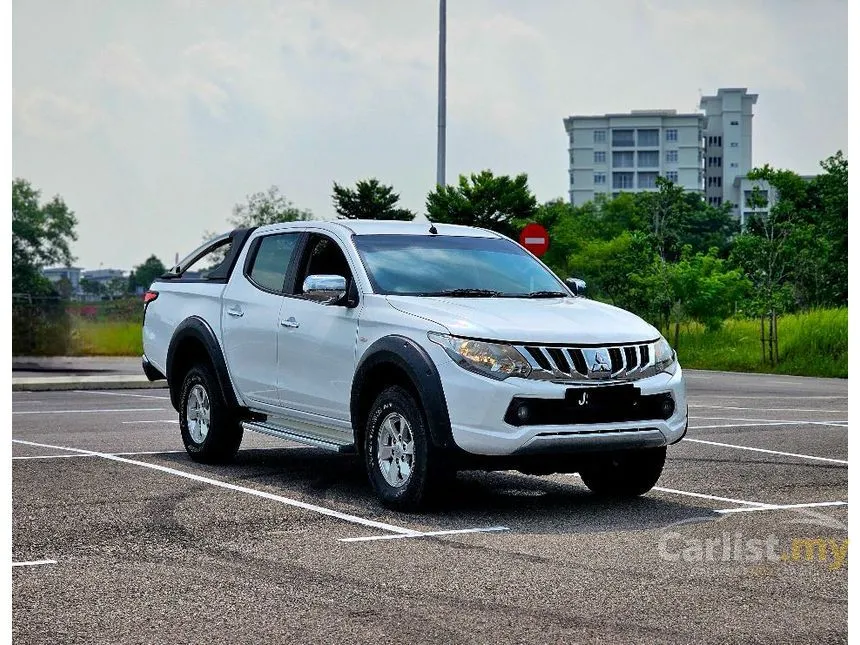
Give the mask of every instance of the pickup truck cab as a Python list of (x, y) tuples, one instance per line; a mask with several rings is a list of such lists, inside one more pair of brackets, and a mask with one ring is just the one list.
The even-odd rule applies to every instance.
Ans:
[(578, 472), (589, 489), (603, 495), (638, 496), (653, 488), (662, 471), (667, 446), (683, 438), (688, 424), (684, 379), (674, 351), (655, 328), (627, 311), (582, 297), (580, 282), (565, 283), (523, 247), (491, 230), (429, 223), (341, 220), (284, 223), (231, 231), (202, 246), (153, 283), (145, 298), (143, 367), (150, 379), (167, 378), (173, 407), (178, 411), (183, 442), (192, 459), (208, 462), (230, 460), (239, 448), (245, 429), (334, 451), (359, 453), (375, 492), (386, 505), (404, 509), (418, 507), (433, 494), (446, 491), (445, 478), (461, 469), (516, 469), (528, 473)]

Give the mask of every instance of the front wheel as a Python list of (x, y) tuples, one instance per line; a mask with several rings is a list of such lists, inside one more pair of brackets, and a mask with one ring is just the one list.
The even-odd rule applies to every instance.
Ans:
[(371, 409), (365, 434), (365, 462), (370, 481), (379, 499), (387, 506), (400, 510), (414, 510), (421, 507), (429, 498), (432, 486), (437, 483), (440, 466), (438, 452), (432, 445), (422, 409), (410, 392), (400, 386), (393, 386), (386, 389), (378, 396)]
[(636, 497), (644, 494), (653, 488), (661, 475), (666, 455), (666, 446), (662, 447), (624, 451), (598, 456), (586, 466), (580, 468), (580, 476), (587, 487), (595, 494), (612, 497)]
[(198, 365), (189, 370), (183, 382), (180, 398), (180, 426), (182, 439), (186, 450), (193, 460), (205, 463), (226, 462), (234, 457), (242, 441), (243, 431), (239, 418), (223, 399), (221, 392), (214, 375), (208, 366)]

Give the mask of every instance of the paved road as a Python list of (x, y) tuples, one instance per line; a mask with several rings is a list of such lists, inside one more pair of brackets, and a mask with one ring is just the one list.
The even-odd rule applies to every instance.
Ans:
[[(847, 563), (838, 556), (847, 537), (847, 505), (807, 506), (847, 501), (847, 383), (843, 380), (690, 372), (691, 428), (687, 440), (673, 447), (658, 489), (633, 502), (596, 501), (573, 476), (530, 477), (516, 473), (461, 473), (442, 507), (420, 514), (397, 514), (378, 505), (356, 460), (248, 434), (235, 464), (216, 468), (193, 464), (182, 451), (175, 416), (164, 391), (13, 392), (13, 562), (56, 561), (13, 567), (13, 636), (18, 643), (498, 642), (665, 643), (715, 642), (804, 643), (847, 641)], [(792, 539), (820, 537), (827, 548), (823, 562), (814, 543), (811, 562), (800, 542), (799, 562), (791, 557)], [(416, 535), (502, 527), (508, 530)]]

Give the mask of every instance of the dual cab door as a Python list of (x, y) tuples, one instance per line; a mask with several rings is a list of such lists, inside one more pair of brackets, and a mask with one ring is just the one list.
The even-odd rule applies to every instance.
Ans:
[(343, 421), (349, 421), (349, 392), (353, 371), (359, 307), (321, 304), (305, 297), (301, 290), (305, 277), (316, 274), (343, 275), (349, 283), (352, 278), (352, 268), (347, 257), (335, 239), (321, 233), (283, 232), (259, 237), (251, 240), (243, 267), (237, 266), (224, 292), (222, 307), (222, 330), (225, 354), (234, 383), (247, 401), (281, 409), (287, 417), (293, 412), (317, 415)]

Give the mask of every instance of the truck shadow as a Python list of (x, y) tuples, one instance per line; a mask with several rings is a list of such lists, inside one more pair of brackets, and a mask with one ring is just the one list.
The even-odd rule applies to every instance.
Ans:
[[(633, 500), (605, 499), (591, 494), (576, 476), (561, 474), (542, 476), (523, 475), (515, 471), (488, 472), (480, 471), (463, 471), (436, 493), (432, 502), (421, 512), (403, 513), (384, 508), (374, 496), (361, 460), (356, 455), (337, 455), (312, 448), (242, 449), (232, 464), (217, 466), (194, 464), (196, 470), (202, 474), (250, 486), (259, 485), (279, 489), (280, 494), (341, 511), (410, 526), (426, 525), (430, 531), (501, 525), (519, 531), (534, 533), (576, 533), (657, 529), (671, 525), (718, 520), (721, 516), (709, 508), (665, 499), (657, 491)], [(181, 453), (162, 456), (176, 465), (189, 463), (187, 456)]]

